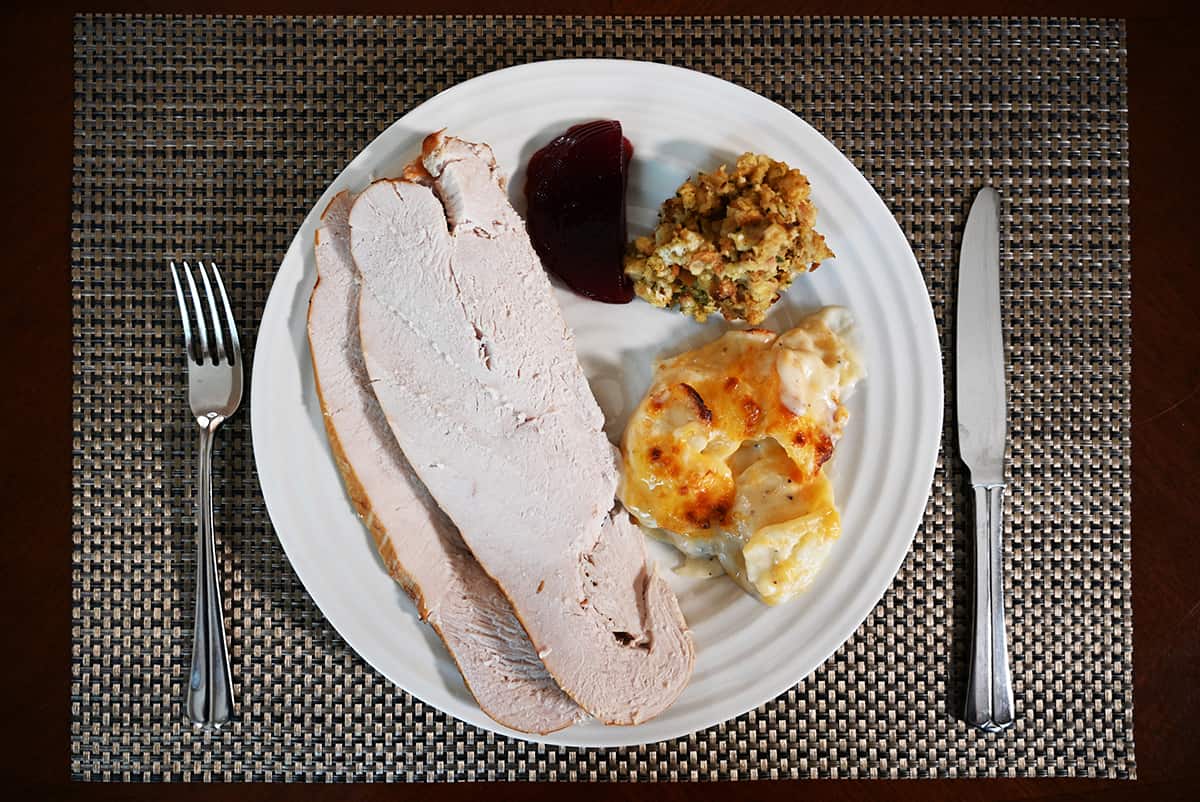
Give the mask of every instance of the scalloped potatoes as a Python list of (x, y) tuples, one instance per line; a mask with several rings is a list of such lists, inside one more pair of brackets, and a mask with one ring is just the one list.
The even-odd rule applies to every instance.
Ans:
[(709, 344), (658, 363), (654, 383), (630, 419), (622, 441), (624, 469), (619, 493), (623, 503), (644, 526), (691, 558), (714, 557), (741, 586), (771, 606), (789, 600), (809, 586), (841, 530), (831, 484), (822, 471), (849, 417), (842, 402), (864, 372), (845, 336), (853, 324), (847, 311), (831, 306), (803, 320), (797, 327), (780, 335), (763, 329), (730, 331)]

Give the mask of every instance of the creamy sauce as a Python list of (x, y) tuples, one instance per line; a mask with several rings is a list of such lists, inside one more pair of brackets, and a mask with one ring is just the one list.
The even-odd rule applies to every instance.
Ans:
[(719, 559), (715, 557), (685, 557), (679, 565), (675, 567), (674, 572), (681, 577), (707, 579), (723, 575), (725, 571)]
[(836, 307), (829, 307), (806, 319), (797, 327), (780, 336), (775, 368), (779, 376), (782, 402), (796, 415), (835, 416), (842, 397), (848, 394), (865, 373), (854, 349), (843, 336), (853, 325), (846, 310)]

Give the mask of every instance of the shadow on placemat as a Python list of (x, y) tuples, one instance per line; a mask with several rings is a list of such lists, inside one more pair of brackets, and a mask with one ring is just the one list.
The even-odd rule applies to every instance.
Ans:
[[(571, 18), (236, 19), (87, 16), (75, 21), (75, 165), (73, 233), (75, 492), (71, 775), (83, 780), (666, 780), (794, 777), (1133, 776), (1129, 510), (1129, 282), (1124, 31), (1117, 21), (1003, 20), (811, 20)], [(642, 58), (692, 67), (740, 83), (796, 111), (848, 154), (887, 201), (913, 245), (929, 287), (944, 347), (949, 344), (948, 308), (966, 199), (986, 181), (1005, 195), (1003, 300), (1006, 312), (1012, 439), (1006, 523), (1011, 552), (1007, 580), (1017, 725), (1003, 736), (980, 736), (958, 721), (967, 624), (965, 510), (958, 462), (944, 456), (911, 551), (891, 589), (853, 637), (819, 669), (781, 697), (727, 724), (675, 741), (627, 749), (584, 750), (537, 746), (484, 734), (414, 700), (368, 668), (334, 633), (296, 580), (271, 530), (254, 474), (246, 411), (232, 420), (218, 444), (218, 516), (224, 527), (220, 550), (241, 719), (220, 736), (194, 736), (181, 711), (190, 642), (192, 551), (190, 488), (194, 431), (184, 414), (175, 316), (165, 292), (163, 265), (183, 245), (237, 268), (232, 293), (245, 330), (256, 327), (274, 272), (303, 216), (347, 161), (384, 127), (417, 103), (456, 82), (510, 64), (567, 56)]]

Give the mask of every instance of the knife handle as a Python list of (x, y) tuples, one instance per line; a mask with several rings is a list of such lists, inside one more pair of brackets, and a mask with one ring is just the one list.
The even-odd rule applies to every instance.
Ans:
[(974, 606), (972, 646), (964, 717), (967, 723), (985, 732), (1000, 732), (1013, 724), (1013, 700), (1005, 631), (1003, 595), (1002, 504), (1004, 485), (974, 485), (975, 536), (974, 541)]

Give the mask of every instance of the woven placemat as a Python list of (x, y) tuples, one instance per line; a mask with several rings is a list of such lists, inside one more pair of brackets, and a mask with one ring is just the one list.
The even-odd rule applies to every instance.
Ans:
[[(74, 461), (71, 773), (77, 779), (372, 780), (524, 779), (651, 780), (800, 777), (1133, 776), (1129, 495), (1129, 293), (1127, 128), (1123, 26), (1117, 21), (1011, 20), (810, 20), (570, 18), (249, 19), (88, 16), (76, 19), (73, 249)], [(987, 181), (1005, 196), (1003, 289), (1008, 343), (1012, 490), (1007, 508), (1009, 629), (1018, 721), (1005, 735), (981, 736), (957, 721), (968, 627), (966, 497), (957, 460), (942, 454), (922, 527), (892, 588), (852, 638), (823, 666), (783, 696), (733, 721), (681, 740), (628, 749), (586, 750), (536, 746), (477, 730), (409, 697), (362, 662), (327, 624), (291, 570), (270, 525), (257, 484), (245, 409), (219, 436), (216, 478), (219, 549), (241, 719), (216, 736), (193, 734), (181, 711), (190, 649), (194, 561), (191, 492), (195, 431), (186, 414), (178, 325), (164, 270), (168, 257), (212, 257), (227, 270), (239, 320), (252, 333), (281, 259), (304, 215), (349, 159), (387, 125), (425, 98), (468, 77), (512, 64), (571, 55), (640, 58), (692, 67), (742, 84), (795, 110), (850, 156), (885, 199), (914, 246), (946, 346), (959, 234), (972, 193)], [(950, 442), (953, 382), (948, 382), (946, 444)]]

